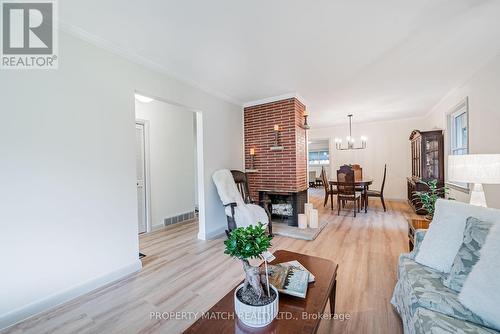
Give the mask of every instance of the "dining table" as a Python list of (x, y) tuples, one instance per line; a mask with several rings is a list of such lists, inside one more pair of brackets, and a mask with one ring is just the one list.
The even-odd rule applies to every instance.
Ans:
[[(363, 188), (362, 196), (363, 196), (364, 207), (365, 213), (367, 213), (368, 207), (368, 190), (369, 186), (373, 183), (373, 179), (361, 179), (363, 180), (358, 180), (354, 181), (355, 187), (358, 188)], [(329, 180), (330, 189), (333, 193), (334, 187), (335, 186), (341, 185), (345, 185), (348, 183), (344, 182), (335, 180)]]

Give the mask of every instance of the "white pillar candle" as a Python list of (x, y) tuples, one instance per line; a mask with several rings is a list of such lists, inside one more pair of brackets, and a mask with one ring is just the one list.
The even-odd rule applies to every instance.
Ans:
[(318, 222), (318, 210), (316, 209), (311, 209), (310, 212), (310, 216), (309, 227), (312, 228), (317, 228), (319, 227)]
[(307, 228), (307, 216), (304, 214), (299, 214), (298, 217), (298, 227), (301, 229), (303, 229)]
[(310, 210), (314, 209), (313, 208), (313, 207), (312, 203), (305, 203), (304, 206), (304, 213), (306, 216), (309, 223), (310, 220)]

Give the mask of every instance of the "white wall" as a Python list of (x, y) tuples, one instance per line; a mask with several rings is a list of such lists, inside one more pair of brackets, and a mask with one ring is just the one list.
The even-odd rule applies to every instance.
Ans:
[[(499, 92), (500, 86), (500, 55), (493, 59), (479, 70), (475, 75), (457, 89), (451, 92), (445, 97), (432, 109), (426, 118), (424, 125), (427, 129), (439, 128), (446, 129), (446, 115), (461, 101), (466, 97), (469, 97), (469, 152), (478, 154), (481, 153), (496, 154), (500, 153), (500, 96)], [(487, 203), (491, 207), (500, 208), (500, 185), (484, 185)], [(469, 195), (459, 191), (452, 190), (450, 195), (458, 200), (469, 201)], [(445, 157), (447, 155), (449, 146), (446, 139)]]
[(387, 164), (387, 176), (384, 193), (387, 199), (407, 199), (406, 179), (411, 173), (409, 136), (412, 130), (420, 128), (421, 119), (407, 119), (402, 120), (353, 124), (353, 135), (358, 138), (363, 135), (368, 137), (367, 148), (363, 150), (345, 151), (335, 150), (335, 138), (345, 138), (348, 134), (348, 125), (325, 128), (314, 128), (309, 131), (309, 140), (330, 138), (330, 162), (329, 171), (331, 179), (335, 179), (338, 168), (344, 164), (360, 164), (363, 169), (363, 177), (375, 180), (370, 189), (380, 189), (383, 177), (384, 164)]
[(0, 110), (3, 125), (0, 134), (0, 171), (4, 178), (0, 193), (0, 252), (2, 256), (2, 272), (0, 276), (0, 328), (17, 320), (139, 269), (138, 248), (137, 207), (135, 177), (135, 139), (134, 90), (194, 108), (202, 113), (203, 127), (202, 147), (198, 146), (204, 156), (203, 175), (204, 186), (205, 226), (200, 226), (200, 237), (205, 238), (223, 231), (226, 221), (221, 203), (211, 180), (212, 173), (219, 168), (241, 169), (243, 165), (243, 141), (242, 108), (223, 101), (169, 77), (135, 64), (62, 32), (59, 39), (60, 61), (58, 70), (0, 71)]
[(165, 218), (167, 218), (194, 211), (195, 205), (195, 150), (194, 121), (195, 113), (187, 109), (160, 101), (155, 100), (149, 103), (135, 102), (136, 118), (149, 121), (149, 157), (150, 179), (146, 187), (150, 185), (151, 207), (151, 218), (153, 227), (162, 226)]

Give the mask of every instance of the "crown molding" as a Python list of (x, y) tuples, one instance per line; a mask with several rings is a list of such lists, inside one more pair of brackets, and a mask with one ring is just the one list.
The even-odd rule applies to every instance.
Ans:
[[(423, 116), (412, 116), (406, 115), (408, 116), (402, 116), (394, 118), (386, 119), (371, 120), (363, 121), (358, 121), (352, 124), (361, 125), (365, 125), (367, 124), (372, 125), (388, 123), (394, 122), (411, 121), (420, 121), (426, 118)], [(330, 123), (323, 125), (315, 125), (314, 123), (310, 124), (311, 126), (311, 130), (322, 130), (332, 128), (343, 127), (349, 124), (348, 121), (341, 121), (343, 122)]]
[(120, 46), (98, 36), (92, 34), (83, 29), (80, 28), (62, 21), (58, 21), (59, 29), (60, 30), (72, 36), (87, 42), (99, 48), (106, 50), (131, 62), (167, 76), (178, 81), (183, 84), (199, 90), (211, 96), (218, 98), (227, 102), (239, 106), (243, 106), (242, 102), (230, 97), (225, 94), (209, 89), (191, 80), (182, 77), (174, 73), (158, 63), (152, 61), (145, 57), (127, 50)]
[(243, 108), (247, 107), (259, 105), (278, 101), (293, 98), (295, 98), (305, 105), (307, 105), (307, 101), (297, 93), (286, 93), (286, 94), (275, 96), (270, 97), (257, 100), (250, 101), (243, 103)]

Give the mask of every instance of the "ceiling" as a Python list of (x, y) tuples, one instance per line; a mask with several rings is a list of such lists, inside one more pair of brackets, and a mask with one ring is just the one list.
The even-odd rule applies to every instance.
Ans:
[(101, 0), (66, 0), (58, 3), (62, 26), (113, 47), (132, 58), (142, 60), (169, 74), (218, 96), (242, 105), (246, 102), (292, 93), (300, 94), (308, 105), (311, 126), (322, 127), (347, 122), (346, 114), (353, 113), (357, 122), (422, 116), (450, 91), (466, 81), (484, 64), (500, 53), (500, 1), (494, 0), (315, 0), (209, 0), (157, 0), (141, 1)]

